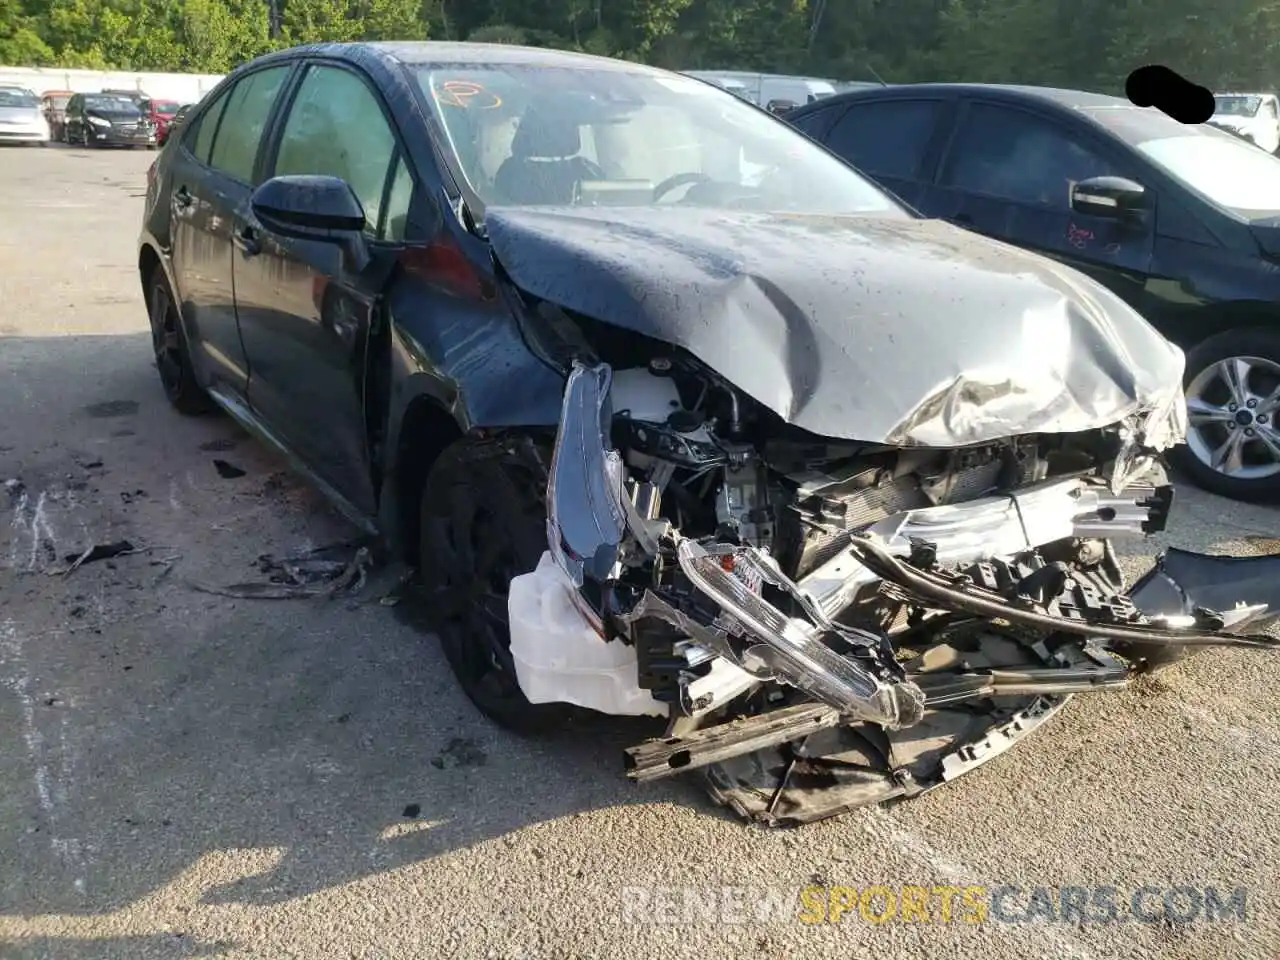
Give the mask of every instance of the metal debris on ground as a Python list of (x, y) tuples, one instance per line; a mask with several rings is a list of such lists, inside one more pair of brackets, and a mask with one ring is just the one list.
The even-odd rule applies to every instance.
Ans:
[(380, 596), (379, 603), (383, 606), (397, 606), (410, 591), (416, 579), (416, 570), (411, 568), (405, 570), (401, 574), (387, 591)]
[(258, 569), (268, 578), (264, 581), (243, 582), (226, 586), (215, 586), (191, 582), (189, 586), (201, 592), (240, 599), (293, 599), (314, 598), (331, 599), (341, 594), (357, 595), (365, 586), (367, 575), (373, 566), (372, 554), (368, 546), (358, 546), (348, 560), (335, 559), (335, 553), (344, 549), (348, 551), (356, 544), (340, 544), (282, 558), (266, 554), (257, 559)]
[(160, 566), (163, 568), (152, 580), (150, 586), (156, 587), (171, 574), (174, 568), (174, 564), (181, 559), (181, 555), (175, 554), (170, 556), (151, 561), (151, 566)]
[(198, 449), (208, 452), (224, 452), (233, 449), (237, 446), (238, 441), (231, 438), (217, 438), (200, 444)]
[(106, 544), (95, 544), (86, 549), (82, 553), (65, 555), (64, 560), (71, 565), (61, 573), (70, 574), (85, 564), (141, 552), (129, 540), (122, 540), (117, 542)]

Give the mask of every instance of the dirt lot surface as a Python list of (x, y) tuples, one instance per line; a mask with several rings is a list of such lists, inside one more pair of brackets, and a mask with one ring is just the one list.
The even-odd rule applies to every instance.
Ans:
[[(0, 534), (0, 957), (236, 957), (723, 957), (750, 958), (963, 956), (1001, 958), (1273, 958), (1280, 934), (1274, 883), (1280, 846), (1280, 661), (1255, 652), (1203, 654), (1132, 692), (1078, 698), (1056, 723), (961, 783), (890, 811), (862, 811), (799, 832), (751, 830), (713, 806), (695, 782), (635, 788), (621, 778), (620, 748), (648, 731), (611, 722), (591, 742), (519, 740), (488, 725), (459, 693), (434, 642), (396, 609), (373, 602), (227, 599), (191, 588), (255, 578), (255, 559), (341, 539), (351, 531), (227, 419), (184, 420), (166, 406), (153, 366), (134, 257), (148, 152), (0, 149), (0, 480), (11, 519)], [(961, 917), (870, 922), (856, 905), (837, 923), (804, 924), (797, 893), (809, 886), (1019, 887), (997, 916), (972, 924)], [(1184, 488), (1167, 542), (1215, 552), (1258, 553), (1255, 537), (1280, 537), (1280, 513), (1235, 505)], [(1146, 922), (1019, 922), (1031, 887), (1116, 887), (1122, 912), (1143, 886)], [(1186, 890), (1161, 920), (1170, 887), (1247, 889), (1246, 920), (1184, 922), (1196, 911)], [(68, 555), (125, 538), (138, 552), (62, 574)], [(1126, 561), (1138, 572), (1158, 545), (1145, 544)], [(245, 474), (221, 477), (215, 458)]]

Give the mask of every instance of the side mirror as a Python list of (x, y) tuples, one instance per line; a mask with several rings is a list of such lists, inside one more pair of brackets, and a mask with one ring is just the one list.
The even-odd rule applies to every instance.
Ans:
[(284, 175), (267, 180), (255, 190), (250, 199), (251, 210), (265, 229), (282, 237), (337, 244), (349, 258), (349, 263), (356, 272), (362, 271), (369, 262), (370, 252), (363, 234), (366, 219), (362, 204), (346, 181), (337, 177), (318, 175)]
[(253, 213), (268, 230), (286, 237), (344, 243), (364, 229), (365, 215), (362, 205), (346, 181), (337, 177), (313, 175), (286, 175), (269, 179), (256, 189), (250, 199)]
[(1111, 176), (1100, 176), (1086, 179), (1074, 184), (1071, 190), (1071, 209), (1082, 214), (1113, 219), (1130, 219), (1146, 209), (1148, 204), (1146, 189), (1140, 184), (1126, 178)]

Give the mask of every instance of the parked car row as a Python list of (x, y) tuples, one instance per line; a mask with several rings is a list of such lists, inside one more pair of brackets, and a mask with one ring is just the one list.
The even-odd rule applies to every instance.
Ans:
[(0, 86), (0, 141), (43, 145), (53, 141), (84, 146), (122, 146), (156, 148), (165, 143), (173, 126), (180, 121), (183, 104), (176, 101), (154, 98), (135, 90), (106, 90), (88, 93), (52, 90), (39, 95), (24, 87)]
[[(1079, 691), (1118, 690), (1202, 644), (1276, 648), (1258, 622), (1278, 604), (1277, 558), (1230, 560), (1180, 553), (1130, 591), (1109, 541), (1163, 530), (1173, 499), (1161, 459), (1186, 428), (1182, 352), (1140, 315), (1149, 298), (1164, 329), (1218, 337), (1193, 349), (1192, 416), (1251, 442), (1211, 448), (1198, 477), (1257, 493), (1272, 475), (1242, 459), (1271, 429), (1273, 394), (1246, 375), (1267, 364), (1272, 341), (1232, 322), (1227, 304), (1262, 322), (1277, 297), (1262, 269), (1276, 236), (1236, 207), (1276, 202), (1275, 160), (1218, 131), (1172, 129), (1152, 113), (1088, 95), (946, 87), (899, 88), (882, 99), (831, 98), (792, 114), (811, 135), (845, 151), (865, 173), (765, 111), (712, 84), (632, 63), (513, 45), (355, 42), (279, 50), (237, 68), (196, 108), (150, 167), (137, 258), (161, 387), (182, 414), (221, 410), (281, 452), (350, 518), (418, 569), (436, 631), (461, 688), (488, 717), (523, 734), (566, 722), (571, 704), (603, 713), (667, 717), (668, 736), (626, 750), (628, 776), (641, 781), (699, 770), (717, 800), (754, 820), (794, 824), (925, 791), (967, 773), (1052, 717)], [(1209, 400), (1209, 373), (1228, 378), (1227, 400)]]

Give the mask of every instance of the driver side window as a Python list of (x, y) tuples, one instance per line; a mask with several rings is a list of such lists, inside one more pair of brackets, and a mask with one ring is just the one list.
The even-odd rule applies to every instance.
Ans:
[[(383, 226), (383, 199), (396, 150), (396, 138), (374, 92), (355, 74), (343, 68), (315, 65), (309, 68), (290, 107), (276, 159), (274, 175), (324, 175), (338, 177), (346, 181), (360, 201), (366, 216), (366, 233), (377, 238)], [(387, 222), (403, 222), (408, 206), (407, 192), (393, 190), (389, 201), (402, 209), (387, 209)]]

